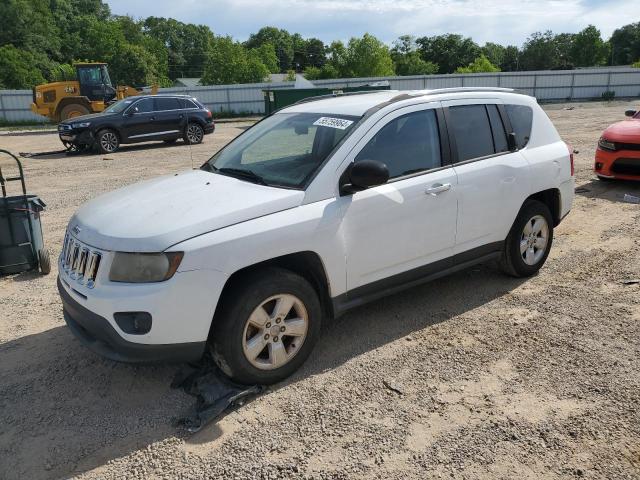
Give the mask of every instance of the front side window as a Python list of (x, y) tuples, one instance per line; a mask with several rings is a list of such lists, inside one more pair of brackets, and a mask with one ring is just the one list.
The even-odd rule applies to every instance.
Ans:
[(154, 107), (153, 100), (152, 98), (146, 98), (136, 102), (133, 106), (134, 110), (135, 108), (135, 113), (149, 113), (153, 111), (154, 111)]
[(533, 111), (530, 107), (522, 105), (516, 105), (506, 104), (505, 108), (510, 120), (513, 129), (516, 136), (516, 142), (518, 149), (524, 148), (527, 144), (530, 138), (532, 126)]
[(237, 138), (210, 159), (202, 168), (209, 171), (267, 185), (294, 188), (303, 188), (342, 139), (353, 129), (359, 117), (340, 115), (309, 113), (279, 113), (266, 118)]
[(365, 160), (375, 160), (386, 164), (389, 170), (390, 178), (398, 177), (439, 167), (442, 165), (439, 133), (435, 110), (431, 109), (406, 114), (391, 121), (378, 132), (356, 156), (355, 162)]
[(460, 162), (476, 158), (488, 156), (494, 154), (494, 142), (488, 114), (485, 105), (467, 105), (453, 106), (449, 107), (450, 128), (455, 138), (457, 154), (457, 161)]

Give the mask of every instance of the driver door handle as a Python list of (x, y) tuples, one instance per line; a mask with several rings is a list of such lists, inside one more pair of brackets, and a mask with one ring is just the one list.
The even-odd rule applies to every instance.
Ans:
[(425, 193), (432, 196), (436, 196), (441, 193), (450, 190), (452, 185), (448, 183), (445, 184), (437, 183), (426, 189)]

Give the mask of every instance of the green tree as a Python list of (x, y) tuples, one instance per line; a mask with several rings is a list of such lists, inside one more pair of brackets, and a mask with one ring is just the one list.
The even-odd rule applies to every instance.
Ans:
[(18, 49), (12, 45), (5, 45), (0, 47), (0, 82), (5, 88), (16, 89), (30, 88), (38, 84), (46, 82), (40, 70), (35, 63), (33, 56), (30, 52)]
[(294, 49), (292, 36), (289, 32), (283, 29), (278, 29), (274, 27), (263, 27), (256, 34), (251, 34), (245, 45), (249, 49), (257, 48), (266, 43), (269, 43), (274, 46), (279, 63), (280, 72), (284, 72), (293, 66), (294, 56)]
[(466, 38), (456, 34), (448, 34), (444, 35), (429, 37), (421, 37), (416, 40), (420, 54), (423, 60), (435, 63), (439, 66), (439, 73), (453, 73), (456, 68), (467, 65), (470, 63), (482, 53), (480, 47), (470, 38)]
[(499, 65), (502, 71), (519, 71), (519, 63), (520, 51), (517, 46), (512, 45), (505, 47), (503, 60), (500, 65)]
[(458, 67), (455, 72), (464, 74), (471, 73), (496, 72), (500, 72), (500, 68), (492, 64), (486, 56), (482, 54), (467, 66), (465, 67)]
[(366, 33), (360, 38), (351, 38), (346, 48), (341, 42), (334, 42), (331, 47), (331, 65), (334, 67), (341, 77), (364, 77), (387, 76), (394, 75), (394, 65), (390, 53), (389, 48), (372, 35)]
[(536, 32), (531, 35), (524, 44), (520, 58), (520, 65), (523, 70), (546, 70), (551, 69), (559, 65), (559, 59), (558, 44), (552, 31)]
[(279, 62), (273, 45), (269, 43), (266, 43), (255, 49), (254, 49), (258, 55), (262, 63), (267, 67), (268, 73), (279, 73)]
[(602, 38), (600, 32), (594, 25), (590, 25), (584, 29), (573, 37), (570, 53), (572, 61), (575, 66), (584, 67), (602, 65), (606, 65), (608, 54), (608, 47)]
[(610, 41), (612, 65), (628, 65), (640, 58), (640, 22), (629, 24), (615, 30), (612, 35)]
[(217, 37), (205, 64), (204, 72), (201, 81), (202, 85), (245, 83), (255, 83), (264, 81), (269, 74), (269, 70), (262, 60), (257, 48), (248, 50), (240, 43), (234, 42), (232, 37)]
[(506, 52), (506, 47), (502, 46), (502, 45), (490, 42), (487, 42), (481, 49), (483, 54), (492, 64), (497, 66), (501, 66), (505, 60)]
[(432, 62), (427, 62), (422, 59), (416, 49), (415, 37), (409, 35), (405, 35), (400, 37), (394, 42), (391, 50), (391, 54), (395, 67), (396, 74), (401, 76), (412, 75), (420, 75), (433, 74), (438, 72), (438, 66)]

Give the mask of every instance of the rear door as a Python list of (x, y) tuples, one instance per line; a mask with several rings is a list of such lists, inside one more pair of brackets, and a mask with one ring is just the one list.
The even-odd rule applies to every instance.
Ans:
[(180, 133), (180, 126), (184, 117), (184, 110), (178, 98), (170, 97), (160, 97), (155, 97), (155, 108), (156, 112), (154, 124), (154, 132), (157, 137), (177, 137)]
[(511, 131), (510, 122), (500, 101), (491, 99), (474, 99), (443, 102), (448, 130), (450, 134), (453, 162), (458, 181), (458, 199), (459, 205), (455, 253), (459, 253), (478, 248), (488, 250), (501, 248), (500, 242), (505, 239), (529, 189), (529, 166), (525, 158), (517, 151), (510, 151), (507, 142), (507, 132)]

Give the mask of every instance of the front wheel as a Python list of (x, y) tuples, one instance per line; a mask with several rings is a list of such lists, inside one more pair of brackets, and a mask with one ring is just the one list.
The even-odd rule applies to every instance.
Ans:
[(529, 200), (523, 206), (514, 223), (505, 243), (501, 265), (505, 273), (517, 277), (526, 277), (534, 275), (545, 263), (551, 248), (553, 237), (553, 221), (549, 209), (544, 203), (534, 200)]
[(214, 358), (218, 366), (235, 381), (246, 384), (273, 384), (286, 378), (302, 365), (311, 352), (320, 334), (322, 311), (318, 297), (314, 289), (305, 279), (290, 271), (278, 268), (268, 268), (248, 275), (230, 287), (214, 320), (211, 336)]
[(194, 123), (190, 123), (185, 127), (184, 139), (185, 143), (190, 144), (198, 144), (202, 142), (204, 137), (204, 131), (201, 125)]
[(119, 139), (117, 134), (115, 131), (108, 129), (104, 129), (99, 132), (97, 136), (97, 147), (100, 153), (107, 154), (113, 153), (117, 151), (119, 147)]

